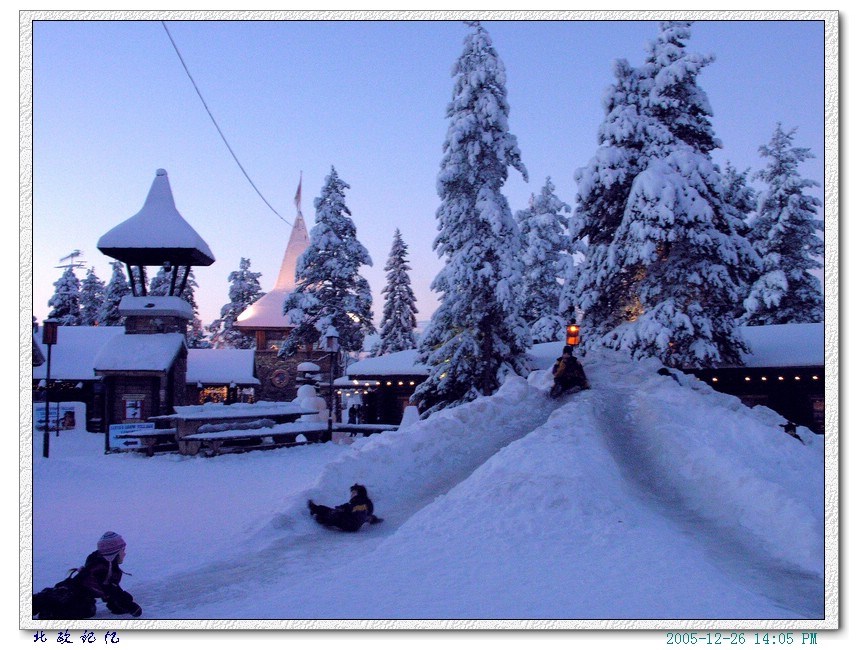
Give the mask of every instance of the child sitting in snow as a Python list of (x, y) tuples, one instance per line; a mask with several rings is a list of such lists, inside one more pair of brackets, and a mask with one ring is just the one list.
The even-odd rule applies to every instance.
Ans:
[(347, 532), (356, 532), (365, 523), (376, 524), (384, 521), (373, 514), (374, 508), (373, 503), (369, 498), (365, 486), (356, 484), (351, 487), (351, 497), (349, 501), (334, 508), (315, 504), (312, 500), (308, 500), (308, 507), (313, 517), (322, 525), (335, 527)]

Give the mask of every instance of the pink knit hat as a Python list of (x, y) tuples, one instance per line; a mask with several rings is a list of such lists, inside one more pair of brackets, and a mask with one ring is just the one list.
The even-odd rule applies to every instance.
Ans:
[(126, 543), (120, 535), (114, 532), (108, 531), (100, 538), (97, 544), (97, 549), (102, 556), (108, 557), (117, 554), (126, 547)]

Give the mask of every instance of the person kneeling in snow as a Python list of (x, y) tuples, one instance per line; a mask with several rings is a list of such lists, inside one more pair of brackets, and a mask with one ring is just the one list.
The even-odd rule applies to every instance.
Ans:
[(373, 503), (369, 498), (365, 486), (356, 484), (351, 487), (351, 497), (349, 501), (334, 508), (315, 504), (312, 500), (308, 500), (308, 507), (312, 515), (319, 524), (335, 527), (347, 532), (356, 532), (365, 523), (375, 524), (384, 521), (373, 514), (374, 508)]
[(102, 599), (113, 614), (130, 614), (135, 617), (141, 616), (142, 608), (134, 601), (132, 596), (119, 586), (124, 571), (119, 566), (124, 560), (126, 552), (126, 543), (118, 533), (108, 531), (97, 542), (97, 549), (88, 556), (83, 567), (72, 570), (72, 575), (53, 587), (41, 591), (33, 596), (33, 618), (46, 619), (82, 619), (94, 617), (96, 613), (96, 598)]

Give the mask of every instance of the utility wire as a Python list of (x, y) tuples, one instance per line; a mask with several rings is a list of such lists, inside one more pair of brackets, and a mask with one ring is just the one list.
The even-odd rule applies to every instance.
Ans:
[(233, 158), (252, 187), (273, 213), (292, 228), (292, 224), (280, 215), (274, 207), (268, 202), (254, 183), (241, 163), (230, 145), (208, 106), (201, 92), (189, 70), (165, 22), (162, 19), (161, 23), (183, 67), (212, 122), (217, 130), (220, 136)]

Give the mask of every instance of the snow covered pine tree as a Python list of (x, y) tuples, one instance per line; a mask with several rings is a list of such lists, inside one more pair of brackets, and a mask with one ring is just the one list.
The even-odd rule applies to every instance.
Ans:
[(80, 324), (86, 326), (94, 326), (102, 324), (100, 320), (100, 314), (102, 310), (105, 297), (106, 286), (96, 275), (94, 267), (89, 269), (85, 278), (81, 285), (80, 300), (80, 310), (81, 320)]
[(80, 282), (74, 272), (74, 267), (67, 266), (61, 277), (54, 284), (55, 292), (48, 302), (48, 306), (52, 308), (47, 318), (59, 320), (59, 324), (65, 326), (81, 326), (80, 301)]
[(298, 260), (296, 270), (296, 289), (285, 299), (284, 312), (296, 326), (290, 332), (279, 353), (284, 356), (291, 356), (300, 345), (313, 343), (332, 325), (338, 330), (340, 347), (347, 353), (361, 352), (365, 336), (374, 332), (371, 294), (368, 282), (357, 272), (361, 265), (373, 265), (368, 251), (357, 239), (355, 225), (345, 204), (344, 190), (349, 188), (333, 167), (326, 178), (319, 197), (314, 200), (316, 211), (316, 225), (311, 229), (309, 246)]
[(246, 335), (234, 327), (235, 322), (239, 315), (264, 295), (259, 282), (262, 273), (250, 271), (251, 259), (241, 257), (239, 270), (231, 272), (228, 277), (230, 284), (228, 295), (230, 302), (222, 306), (219, 319), (212, 322), (207, 329), (211, 334), (212, 345), (216, 348), (251, 349), (255, 344), (254, 338)]
[(647, 138), (646, 119), (643, 113), (643, 97), (647, 85), (640, 72), (623, 60), (616, 60), (613, 67), (615, 82), (607, 91), (604, 98), (605, 118), (598, 131), (599, 148), (586, 167), (577, 170), (575, 177), (578, 187), (573, 221), (576, 225), (573, 234), (579, 242), (586, 242), (586, 257), (575, 278), (571, 275), (563, 290), (562, 299), (566, 310), (576, 307), (584, 312), (580, 323), (588, 332), (587, 341), (596, 341), (626, 320), (631, 300), (628, 287), (632, 271), (615, 267), (608, 256), (611, 243), (622, 220), (633, 181), (646, 165), (644, 151)]
[(380, 331), (380, 341), (374, 352), (375, 356), (416, 348), (416, 299), (412, 289), (408, 272), (410, 268), (406, 257), (408, 249), (401, 236), (400, 229), (396, 229), (388, 260), (384, 269), (387, 273), (387, 282), (382, 294), (385, 298)]
[(530, 327), (533, 344), (560, 340), (563, 336), (565, 328), (573, 314), (561, 312), (561, 294), (562, 286), (559, 280), (568, 277), (572, 262), (570, 254), (570, 238), (567, 231), (569, 224), (568, 217), (562, 214), (570, 212), (570, 207), (554, 194), (555, 188), (549, 176), (538, 196), (532, 197), (530, 207), (515, 214), (522, 235), (524, 274), (520, 292), (523, 297), (522, 314)]
[(805, 193), (806, 188), (815, 187), (820, 183), (799, 177), (798, 164), (814, 156), (807, 148), (792, 147), (795, 129), (785, 133), (779, 122), (770, 142), (760, 148), (761, 155), (769, 160), (767, 167), (755, 176), (768, 185), (760, 196), (757, 215), (751, 224), (751, 239), (762, 259), (761, 272), (744, 303), (746, 310), (745, 321), (752, 325), (823, 322), (824, 304), (820, 280), (810, 272), (822, 268), (823, 242), (817, 234), (823, 227), (823, 221), (816, 216), (822, 201)]
[(124, 296), (130, 294), (131, 290), (124, 273), (122, 263), (117, 261), (111, 262), (112, 270), (112, 276), (106, 287), (104, 299), (98, 319), (100, 324), (104, 326), (116, 326), (124, 324), (124, 318), (119, 314), (118, 307), (119, 303)]
[[(599, 301), (610, 308), (610, 328), (598, 342), (612, 348), (628, 351), (635, 358), (652, 356), (673, 367), (712, 367), (739, 362), (745, 346), (736, 328), (734, 309), (744, 292), (743, 269), (758, 266), (758, 257), (742, 233), (741, 217), (726, 200), (721, 175), (711, 159), (711, 151), (720, 146), (710, 124), (711, 110), (705, 93), (695, 82), (700, 70), (711, 62), (711, 57), (688, 53), (684, 41), (690, 37), (690, 23), (682, 21), (662, 22), (659, 37), (650, 45), (644, 66), (637, 71), (640, 122), (632, 130), (643, 135), (640, 170), (633, 180), (613, 238), (594, 272), (606, 294)], [(596, 315), (587, 315), (588, 325)]]
[(525, 354), (530, 342), (530, 332), (520, 312), (517, 286), (522, 282), (521, 235), (502, 190), (511, 165), (527, 179), (515, 136), (509, 133), (505, 70), (484, 27), (478, 23), (469, 23), (471, 30), (464, 42), (464, 50), (453, 68), (454, 95), (446, 110), (449, 123), (437, 185), (441, 203), (436, 214), (439, 232), (432, 247), (446, 260), (444, 267), (432, 282), (432, 289), (441, 294), (440, 304), (420, 342), (420, 360), (428, 366), (430, 375), (418, 388), (413, 398), (426, 414), (495, 392), (508, 372), (523, 374), (527, 368)]

